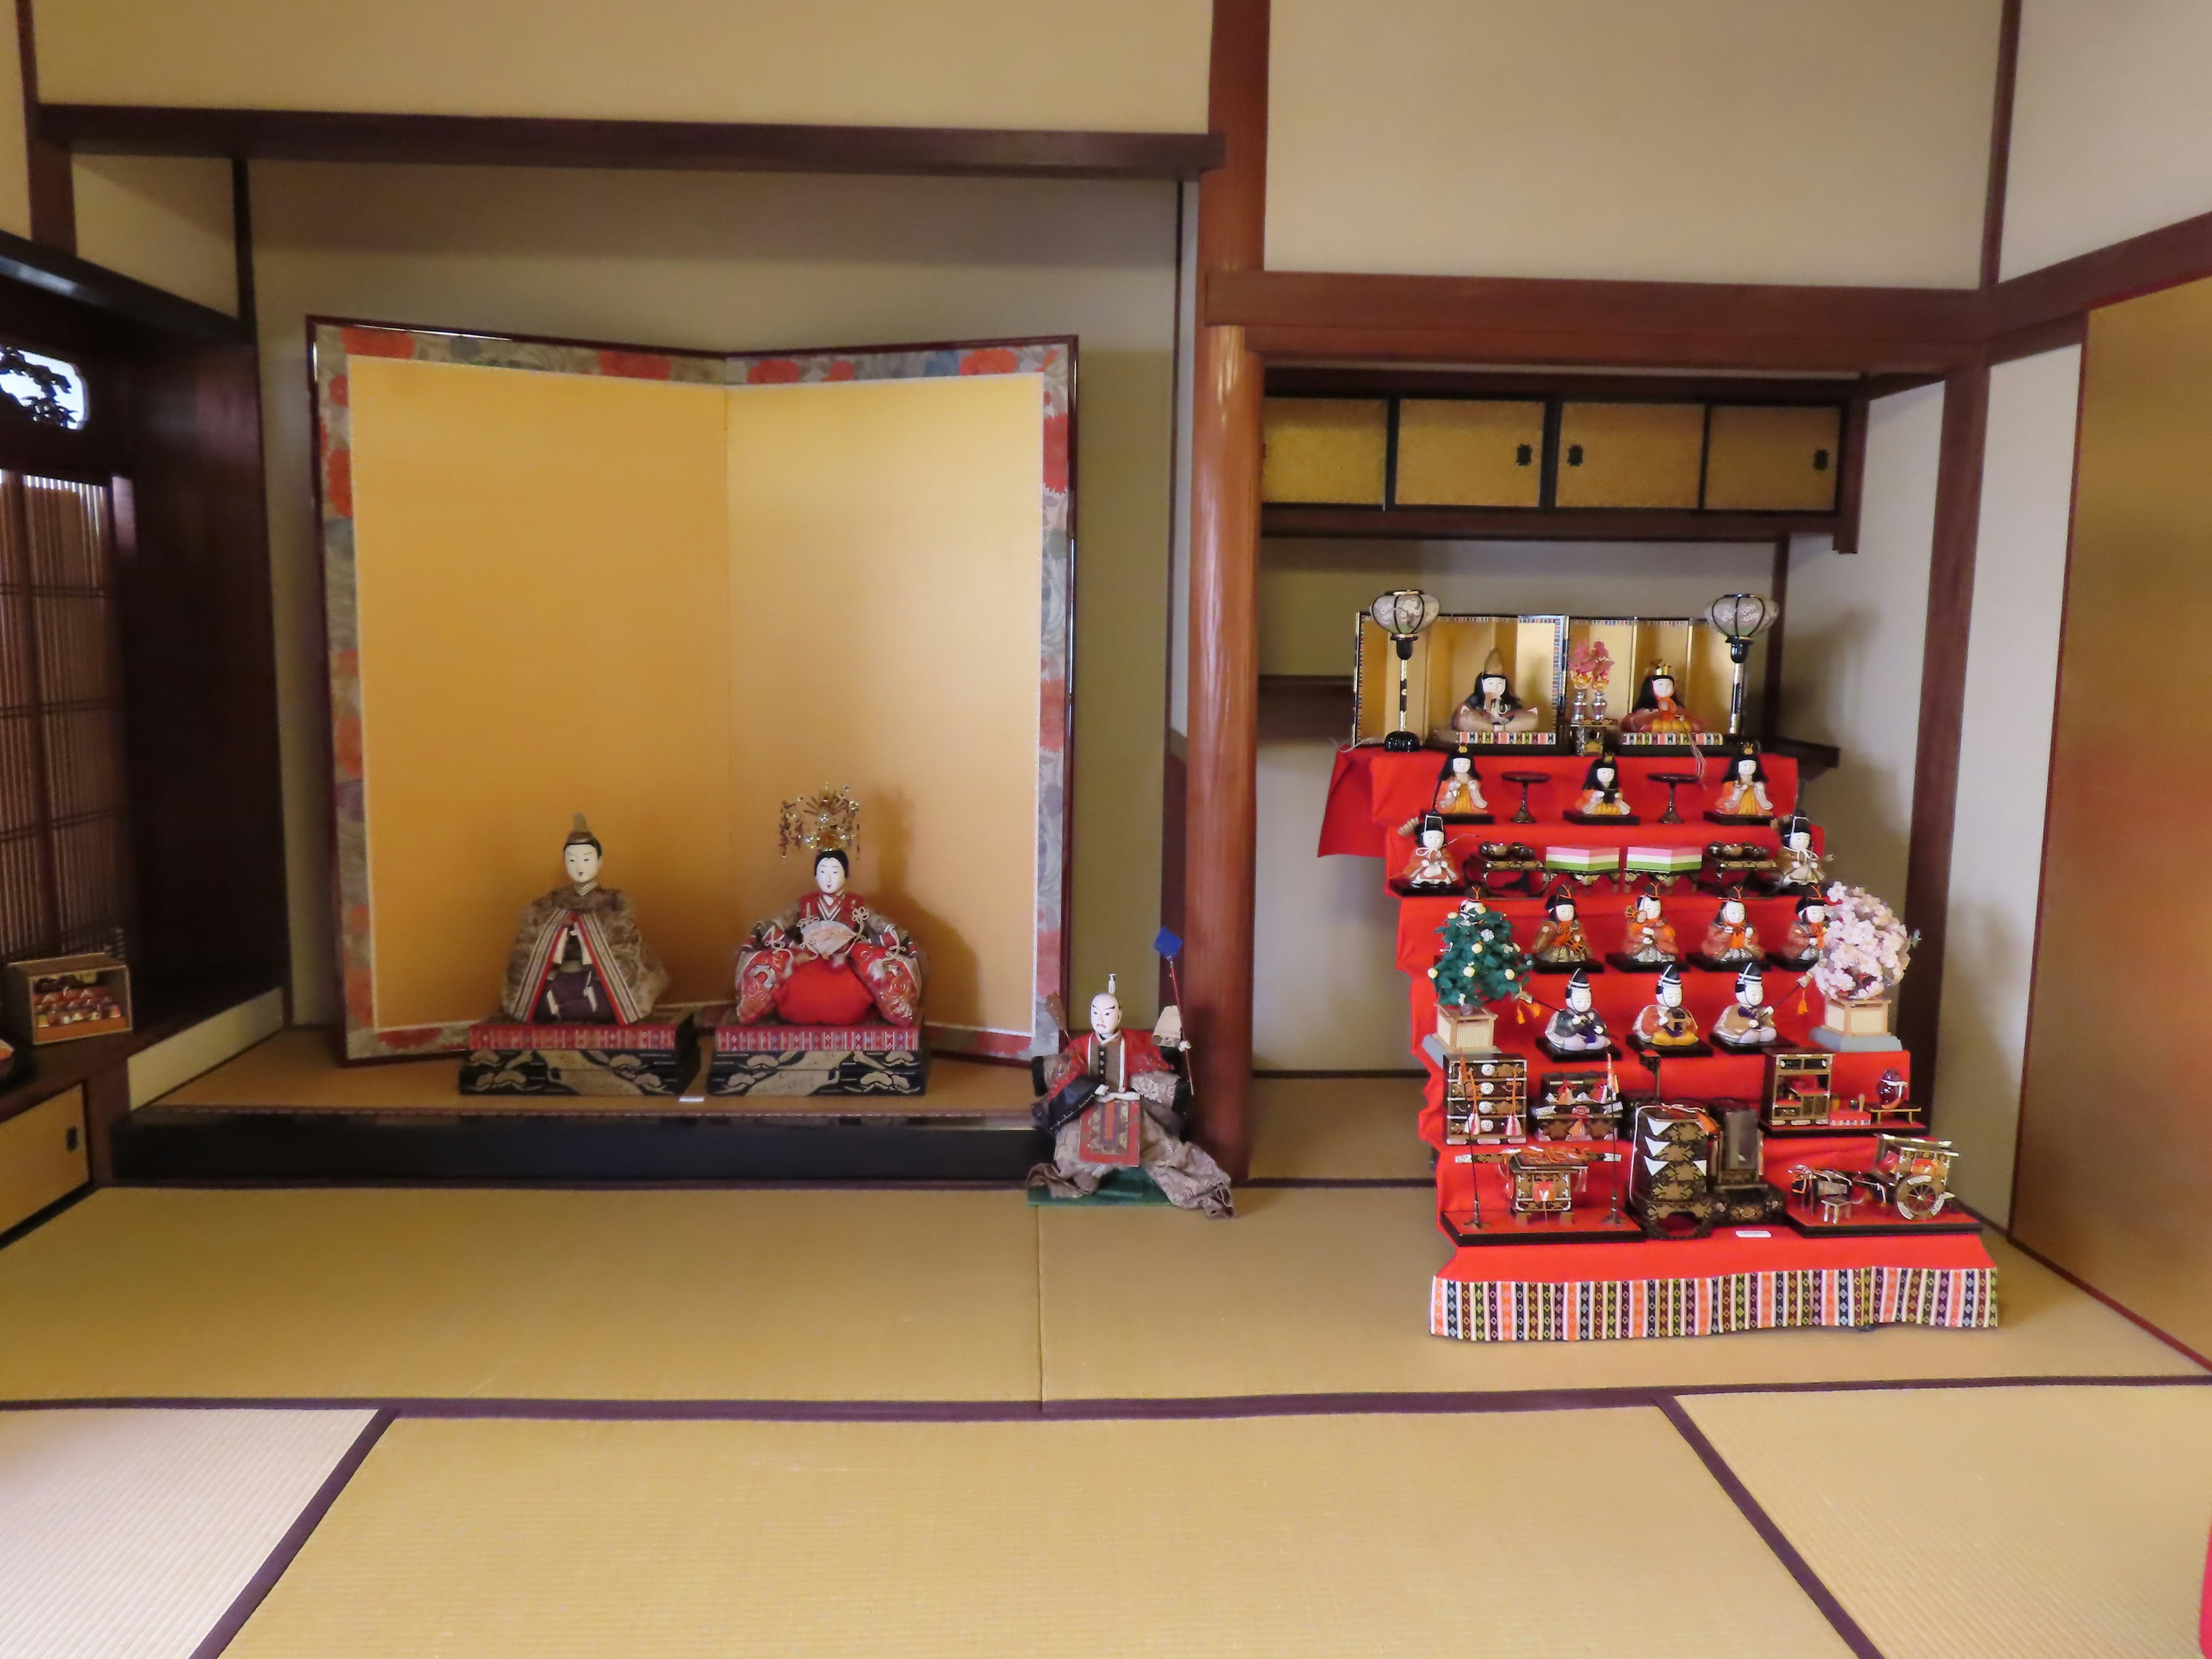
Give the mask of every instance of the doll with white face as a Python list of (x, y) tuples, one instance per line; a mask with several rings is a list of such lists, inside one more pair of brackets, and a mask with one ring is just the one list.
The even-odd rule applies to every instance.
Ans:
[(1611, 1052), (1610, 1036), (1603, 1019), (1595, 1012), (1590, 982), (1586, 969), (1577, 969), (1567, 982), (1563, 1006), (1550, 1016), (1542, 1032), (1543, 1047), (1556, 1059)]
[(1547, 920), (1539, 927), (1529, 955), (1537, 968), (1553, 971), (1586, 969), (1595, 959), (1583, 927), (1578, 919), (1576, 902), (1570, 890), (1562, 885), (1553, 891), (1546, 903)]
[(1711, 811), (1714, 816), (1732, 820), (1764, 821), (1771, 818), (1773, 810), (1762, 761), (1756, 744), (1746, 743), (1736, 750), (1729, 761), (1728, 775), (1716, 793)]
[(1638, 821), (1622, 793), (1619, 763), (1612, 755), (1602, 752), (1591, 759), (1582, 787), (1570, 816), (1581, 820), (1610, 820), (1631, 823)]
[(1670, 1051), (1694, 1051), (1704, 1048), (1696, 1018), (1684, 1005), (1683, 981), (1679, 966), (1670, 964), (1661, 975), (1655, 986), (1653, 1001), (1639, 1012), (1632, 1028), (1632, 1037), (1639, 1048), (1662, 1054)]
[(1451, 756), (1438, 781), (1434, 800), (1434, 811), (1438, 816), (1467, 817), (1486, 817), (1490, 810), (1482, 793), (1480, 778), (1470, 756), (1462, 753)]
[(1407, 888), (1455, 892), (1462, 885), (1457, 870), (1447, 848), (1447, 833), (1440, 817), (1431, 813), (1422, 821), (1412, 856), (1401, 878)]
[(1805, 968), (1816, 960), (1827, 933), (1827, 916), (1825, 896), (1816, 891), (1799, 897), (1794, 919), (1787, 932), (1784, 949), (1777, 954), (1778, 965), (1793, 968)]
[(1755, 927), (1749, 919), (1747, 907), (1741, 894), (1732, 889), (1723, 896), (1718, 910), (1707, 930), (1699, 955), (1700, 962), (1707, 967), (1737, 969), (1762, 959), (1762, 952)]
[(1675, 928), (1664, 919), (1661, 901), (1656, 893), (1647, 890), (1638, 895), (1626, 908), (1623, 963), (1638, 969), (1659, 969), (1680, 958), (1680, 953)]
[(562, 864), (567, 882), (532, 902), (523, 913), (510, 957), (502, 997), (502, 1011), (510, 1020), (544, 1024), (635, 1024), (647, 1019), (667, 983), (667, 975), (643, 939), (634, 914), (621, 892), (599, 885), (604, 847), (580, 812), (562, 848)]
[(1536, 711), (1527, 707), (1514, 691), (1502, 656), (1494, 647), (1488, 654), (1471, 692), (1452, 716), (1453, 729), (1476, 740), (1495, 740), (1508, 733), (1534, 729), (1537, 723)]
[(872, 1024), (911, 1026), (918, 1023), (926, 963), (918, 945), (903, 929), (875, 911), (848, 886), (852, 855), (858, 841), (859, 803), (825, 791), (820, 801), (787, 803), (787, 824), (798, 806), (813, 830), (786, 838), (812, 855), (813, 888), (793, 908), (757, 925), (737, 955), (737, 1023), (852, 1026)]
[(1734, 1001), (1715, 1021), (1711, 1037), (1716, 1043), (1740, 1052), (1763, 1052), (1779, 1042), (1772, 1009), (1765, 1005), (1762, 968), (1756, 962), (1745, 967), (1737, 976)]
[(1772, 884), (1776, 892), (1820, 892), (1826, 884), (1820, 855), (1812, 849), (1812, 823), (1802, 815), (1794, 813), (1777, 825), (1780, 844)]

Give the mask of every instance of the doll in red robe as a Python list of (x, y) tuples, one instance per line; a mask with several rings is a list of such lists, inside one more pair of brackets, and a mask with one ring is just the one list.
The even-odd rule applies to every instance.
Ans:
[(1034, 1109), (1037, 1126), (1054, 1133), (1054, 1158), (1030, 1170), (1029, 1181), (1058, 1197), (1087, 1197), (1115, 1170), (1142, 1167), (1171, 1204), (1222, 1219), (1234, 1214), (1230, 1182), (1207, 1152), (1174, 1133), (1177, 1076), (1152, 1035), (1126, 1030), (1112, 975), (1107, 990), (1091, 1000), (1090, 1032), (1073, 1039), (1047, 1070), (1047, 1093)]
[(786, 851), (796, 844), (813, 852), (816, 889), (791, 909), (757, 925), (736, 957), (737, 1023), (750, 1024), (772, 1019), (787, 1024), (826, 1026), (877, 1022), (910, 1027), (919, 1022), (925, 959), (911, 937), (846, 888), (852, 848), (857, 844), (859, 805), (847, 792), (824, 790), (819, 799), (786, 803), (781, 832)]

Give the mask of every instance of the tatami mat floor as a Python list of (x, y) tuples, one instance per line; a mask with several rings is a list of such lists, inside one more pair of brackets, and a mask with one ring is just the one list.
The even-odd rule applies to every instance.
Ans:
[(103, 1189), (0, 1251), (0, 1550), (1, 1653), (31, 1656), (638, 1655), (1429, 1653), (1810, 1656), (2185, 1655), (2212, 1507), (2212, 1383), (2190, 1358), (1996, 1239), (2003, 1323), (1995, 1332), (1798, 1332), (1671, 1341), (1478, 1346), (1425, 1335), (1428, 1278), (1448, 1252), (1432, 1226), (1407, 1082), (1269, 1079), (1260, 1091), (1259, 1172), (1230, 1224), (1160, 1209), (1031, 1209), (1014, 1190)]

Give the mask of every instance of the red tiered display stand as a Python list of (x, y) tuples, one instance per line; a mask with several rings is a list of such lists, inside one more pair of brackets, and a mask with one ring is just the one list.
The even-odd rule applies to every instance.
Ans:
[[(1508, 1216), (1499, 1146), (1449, 1144), (1445, 1132), (1443, 1069), (1431, 1051), (1437, 1006), (1427, 970), (1439, 950), (1437, 930), (1460, 902), (1458, 896), (1400, 897), (1395, 963), (1408, 976), (1412, 1048), (1429, 1073), (1418, 1130), (1437, 1152), (1437, 1224), (1455, 1250), (1432, 1282), (1431, 1333), (1468, 1340), (1597, 1340), (1816, 1326), (1857, 1328), (1891, 1322), (1965, 1328), (1996, 1324), (1995, 1266), (1976, 1232), (1959, 1231), (1955, 1216), (1915, 1224), (1890, 1212), (1824, 1226), (1816, 1209), (1798, 1203), (1755, 1227), (1718, 1226), (1705, 1239), (1649, 1239), (1613, 1203), (1626, 1163), (1595, 1163), (1571, 1218), (1520, 1219)], [(1680, 788), (1681, 823), (1661, 824), (1668, 790), (1651, 775), (1691, 769), (1682, 757), (1622, 757), (1621, 787), (1640, 824), (1599, 827), (1565, 821), (1588, 760), (1515, 755), (1477, 759), (1496, 823), (1450, 827), (1447, 846), (1461, 859), (1483, 842), (1516, 841), (1532, 846), (1694, 846), (1721, 841), (1776, 846), (1772, 828), (1705, 821), (1702, 808), (1723, 773), (1709, 760), (1706, 789)], [(1412, 852), (1399, 828), (1428, 811), (1443, 757), (1435, 750), (1394, 754), (1370, 746), (1339, 752), (1325, 810), (1319, 852), (1382, 857), (1392, 878)], [(1767, 1060), (1725, 1053), (1648, 1063), (1624, 1043), (1632, 1023), (1653, 994), (1654, 975), (1608, 969), (1589, 975), (1594, 1002), (1625, 1056), (1611, 1062), (1622, 1095), (1686, 1103), (1764, 1098)], [(1857, 1102), (1874, 1101), (1883, 1071), (1911, 1072), (1903, 1050), (1834, 1054), (1830, 1122), (1767, 1133), (1763, 1156), (1766, 1180), (1787, 1194), (1793, 1164), (1867, 1170), (1875, 1158), (1877, 1127)], [(1498, 1008), (1497, 1049), (1524, 1060), (1532, 1098), (1547, 1074), (1603, 1066), (1603, 1059), (1552, 1060), (1535, 1043), (1549, 1008)], [(1580, 917), (1599, 963), (1625, 945), (1625, 910), (1636, 883), (1628, 877), (1574, 889)], [(1784, 1048), (1808, 1049), (1823, 1005), (1796, 972), (1769, 966), (1765, 986)], [(1722, 900), (1683, 881), (1662, 896), (1684, 955), (1696, 951)], [(1685, 1003), (1705, 1032), (1733, 999), (1734, 975), (1683, 962)], [(1780, 948), (1795, 913), (1795, 899), (1747, 895), (1750, 919), (1768, 949)], [(1542, 918), (1540, 898), (1483, 895), (1526, 949)], [(1765, 763), (1778, 816), (1795, 810), (1798, 781), (1794, 761), (1770, 755)], [(1503, 782), (1503, 770), (1544, 771), (1551, 781), (1529, 791), (1535, 823), (1510, 823), (1520, 788)], [(1542, 1005), (1561, 1002), (1565, 979), (1538, 974), (1530, 987)], [(1626, 1153), (1620, 1141), (1578, 1141), (1585, 1152)]]

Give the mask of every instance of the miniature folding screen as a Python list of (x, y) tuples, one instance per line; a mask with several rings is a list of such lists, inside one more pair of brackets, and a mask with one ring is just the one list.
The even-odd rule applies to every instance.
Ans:
[(561, 880), (559, 848), (572, 812), (585, 811), (606, 848), (605, 880), (628, 893), (682, 1003), (726, 998), (737, 940), (811, 884), (811, 870), (774, 848), (779, 801), (828, 785), (851, 785), (865, 809), (853, 885), (915, 933), (930, 957), (926, 1017), (933, 1046), (967, 1052), (1026, 1052), (1064, 981), (1064, 816), (1071, 609), (1068, 448), (1075, 353), (1069, 340), (766, 357), (652, 353), (319, 321), (312, 323), (332, 707), (337, 864), (348, 1056), (368, 1058), (462, 1048), (467, 1024), (492, 1012), (520, 908)]
[[(1445, 732), (1459, 704), (1474, 691), (1475, 679), (1494, 648), (1506, 665), (1515, 694), (1536, 714), (1539, 731), (1553, 731), (1564, 650), (1565, 617), (1555, 616), (1488, 616), (1449, 614), (1438, 616), (1416, 640), (1408, 667), (1407, 728), (1426, 737)], [(1355, 739), (1372, 741), (1395, 728), (1397, 718), (1398, 666), (1395, 647), (1389, 635), (1363, 612), (1355, 627)]]

